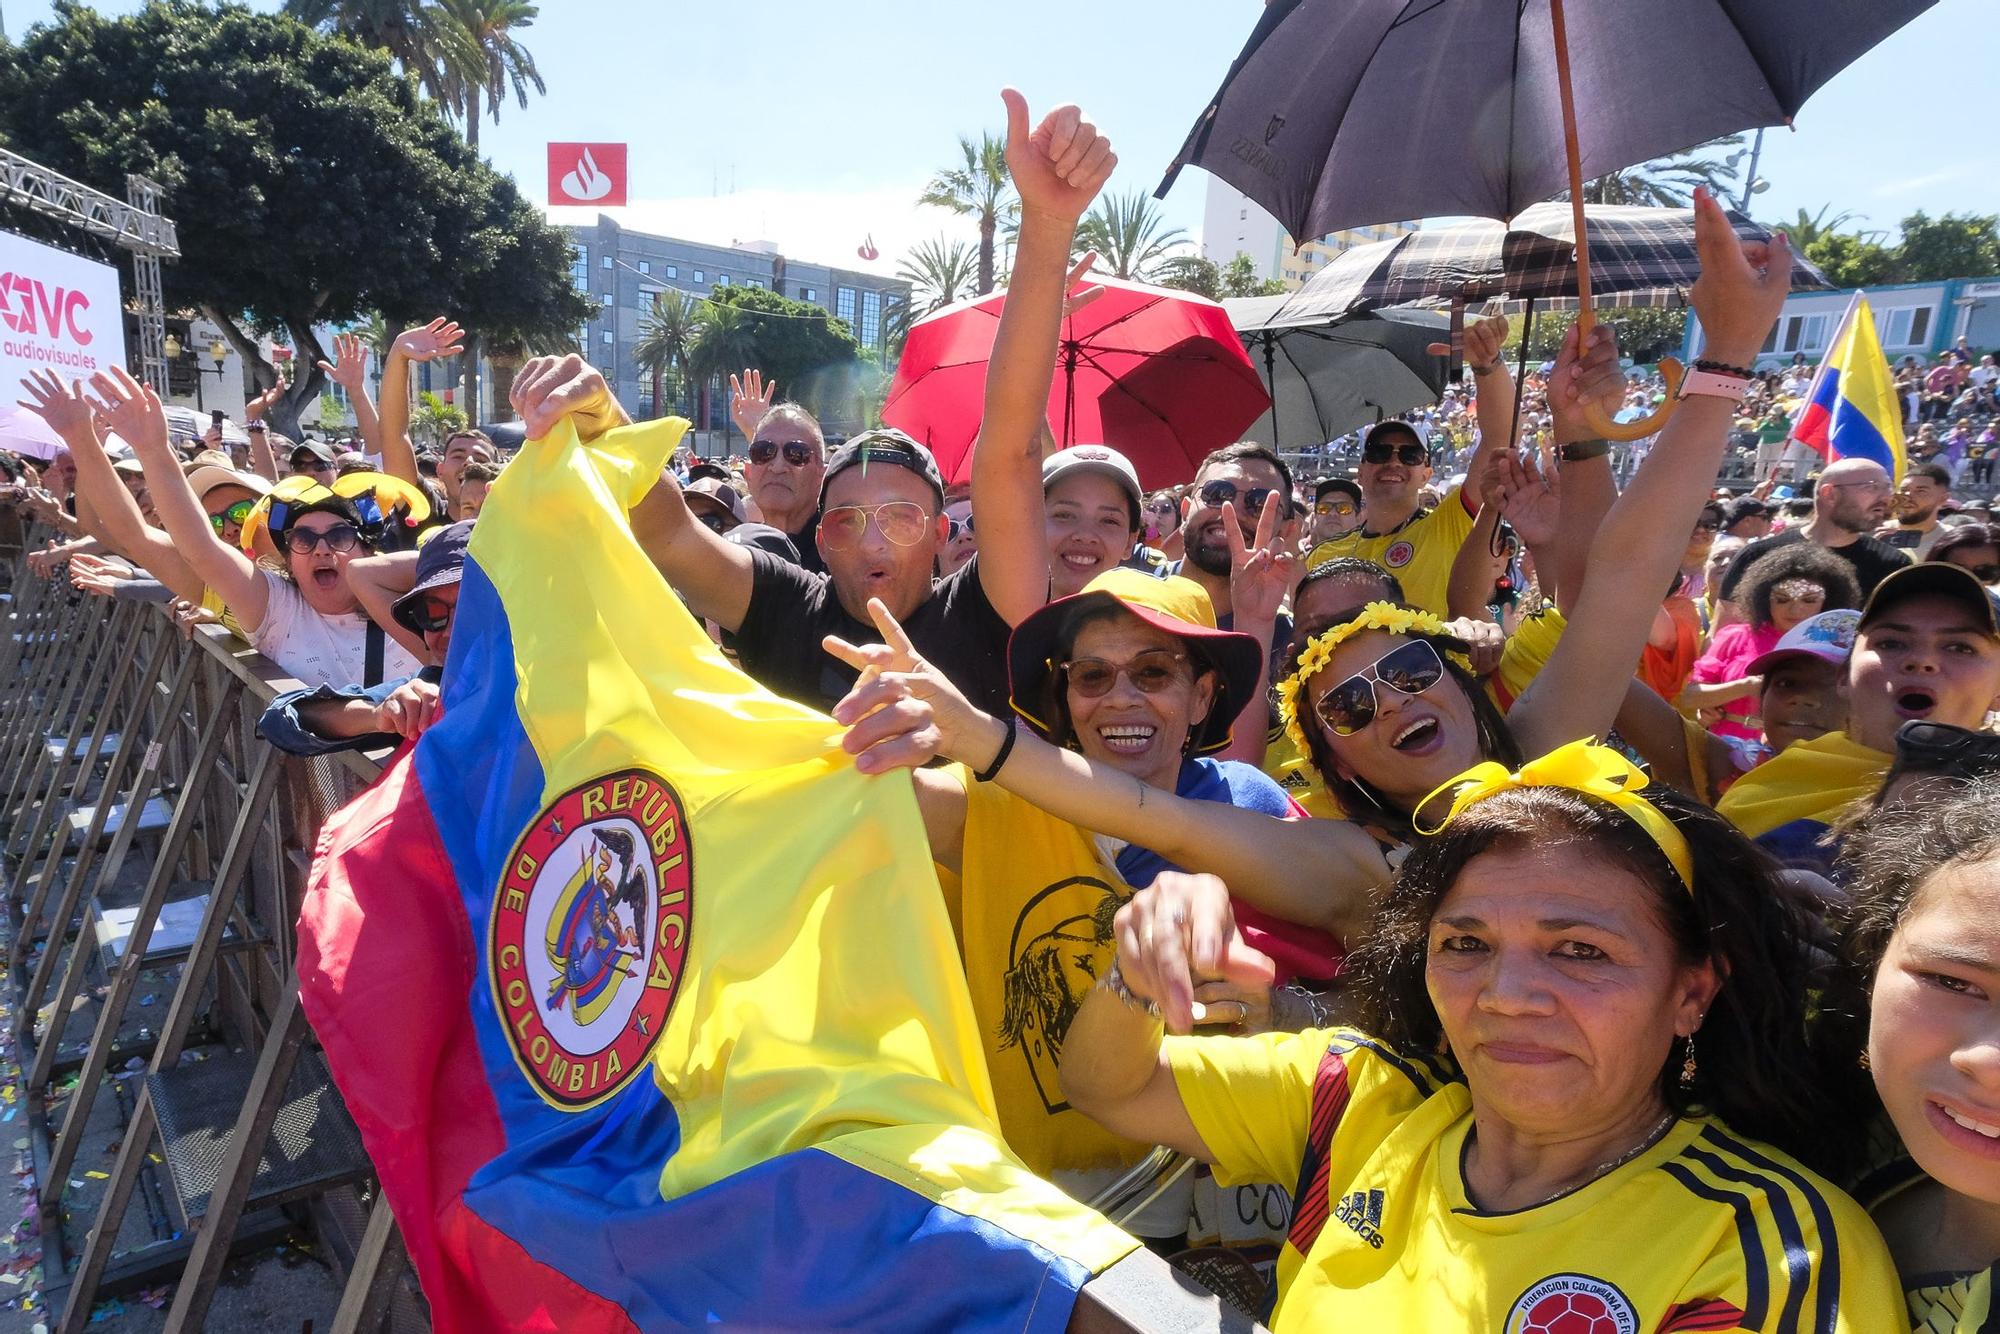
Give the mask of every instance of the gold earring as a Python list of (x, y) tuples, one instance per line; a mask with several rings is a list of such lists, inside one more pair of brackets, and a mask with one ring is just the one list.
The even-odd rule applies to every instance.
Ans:
[(1860, 1053), (1857, 1062), (1859, 1069), (1865, 1072), (1872, 1072), (1872, 1069), (1869, 1052), (1864, 1048)]

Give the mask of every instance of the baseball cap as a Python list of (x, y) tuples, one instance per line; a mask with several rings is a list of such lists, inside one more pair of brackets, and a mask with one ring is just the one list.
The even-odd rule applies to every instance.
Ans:
[(1348, 478), (1330, 477), (1321, 480), (1316, 486), (1314, 492), (1315, 503), (1330, 494), (1337, 491), (1350, 497), (1358, 505), (1364, 502), (1359, 484)]
[(1055, 659), (1063, 627), (1074, 612), (1100, 605), (1119, 607), (1197, 649), (1222, 678), (1219, 693), (1204, 719), (1194, 726), (1192, 738), (1195, 753), (1211, 752), (1228, 746), (1232, 721), (1264, 685), (1265, 655), (1257, 640), (1246, 634), (1218, 629), (1212, 603), (1204, 587), (1182, 576), (1158, 577), (1143, 571), (1121, 567), (1101, 573), (1077, 594), (1045, 604), (1018, 624), (1009, 640), (1008, 659), (1011, 707), (1046, 737), (1052, 733), (1058, 675)]
[(1864, 628), (1898, 602), (1925, 595), (1945, 596), (1961, 602), (1973, 615), (1985, 634), (2000, 638), (2000, 619), (1993, 597), (1970, 570), (1946, 562), (1925, 562), (1900, 568), (1882, 579), (1871, 593), (1861, 611), (1858, 626)]
[(690, 463), (688, 467), (688, 478), (693, 481), (711, 477), (719, 481), (728, 482), (732, 480), (732, 475), (726, 466), (713, 460), (699, 459)]
[(884, 465), (902, 468), (922, 478), (932, 490), (941, 510), (943, 503), (944, 485), (940, 471), (929, 449), (902, 431), (892, 428), (882, 428), (862, 433), (840, 447), (827, 463), (821, 492), (822, 502), (836, 475), (856, 466)]
[(732, 526), (745, 522), (747, 516), (741, 499), (735, 487), (727, 482), (705, 474), (690, 481), (683, 489), (684, 498), (704, 497), (720, 507), (732, 519)]
[(777, 528), (763, 523), (747, 522), (731, 528), (725, 535), (725, 540), (740, 546), (764, 550), (796, 565), (800, 559), (797, 547), (787, 535)]
[(1053, 453), (1042, 463), (1042, 484), (1045, 492), (1062, 478), (1083, 473), (1099, 473), (1117, 482), (1126, 494), (1135, 514), (1143, 504), (1144, 496), (1135, 467), (1125, 455), (1105, 445), (1085, 444), (1072, 446)]
[(474, 524), (467, 520), (436, 529), (418, 546), (415, 584), (392, 604), (391, 611), (397, 622), (414, 633), (423, 633), (418, 618), (424, 596), (430, 590), (460, 582), (469, 541)]
[(213, 467), (231, 470), (235, 469), (234, 459), (225, 451), (205, 449), (197, 452), (182, 465), (190, 477), (200, 468)]
[(301, 453), (310, 454), (323, 465), (330, 466), (336, 461), (334, 451), (324, 443), (313, 440), (305, 440), (295, 444), (287, 455), (288, 463), (297, 459)]
[(1852, 609), (1836, 609), (1819, 613), (1800, 622), (1787, 631), (1772, 648), (1752, 661), (1746, 669), (1746, 675), (1759, 676), (1784, 661), (1799, 657), (1810, 657), (1838, 665), (1845, 661), (1851, 651), (1862, 618), (1860, 612)]
[(1424, 428), (1415, 423), (1399, 419), (1388, 419), (1373, 424), (1363, 436), (1362, 447), (1364, 451), (1379, 438), (1395, 435), (1401, 435), (1413, 440), (1429, 450), (1428, 435)]

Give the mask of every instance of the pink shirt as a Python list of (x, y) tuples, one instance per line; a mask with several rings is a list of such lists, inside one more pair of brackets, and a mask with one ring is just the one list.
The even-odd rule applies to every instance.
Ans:
[[(1772, 624), (1756, 627), (1734, 622), (1716, 632), (1707, 651), (1696, 662), (1690, 679), (1701, 684), (1719, 684), (1741, 680), (1749, 675), (1749, 663), (1774, 648), (1783, 634)], [(1718, 735), (1756, 740), (1762, 737), (1761, 723), (1757, 716), (1758, 699), (1754, 694), (1721, 705), (1725, 717), (1710, 729)]]

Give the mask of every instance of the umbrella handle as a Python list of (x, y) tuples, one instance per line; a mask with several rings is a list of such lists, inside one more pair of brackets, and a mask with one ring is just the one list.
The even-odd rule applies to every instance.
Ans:
[(1683, 364), (1675, 358), (1664, 358), (1659, 363), (1659, 370), (1666, 383), (1666, 402), (1645, 418), (1623, 423), (1617, 422), (1606, 412), (1601, 404), (1594, 401), (1586, 405), (1583, 412), (1583, 419), (1593, 432), (1602, 439), (1616, 441), (1629, 441), (1657, 433), (1665, 424), (1677, 407), (1679, 390), (1686, 371)]

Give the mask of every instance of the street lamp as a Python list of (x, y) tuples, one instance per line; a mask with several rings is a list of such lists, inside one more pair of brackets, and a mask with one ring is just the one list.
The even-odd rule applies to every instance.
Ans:
[(198, 410), (206, 410), (202, 392), (201, 377), (209, 373), (217, 374), (219, 381), (223, 379), (228, 351), (227, 345), (220, 338), (211, 340), (207, 352), (215, 364), (212, 371), (201, 365), (191, 348), (187, 348), (175, 334), (169, 332), (164, 341), (163, 352), (170, 363), (180, 361), (184, 353), (192, 363), (197, 374), (196, 389)]

